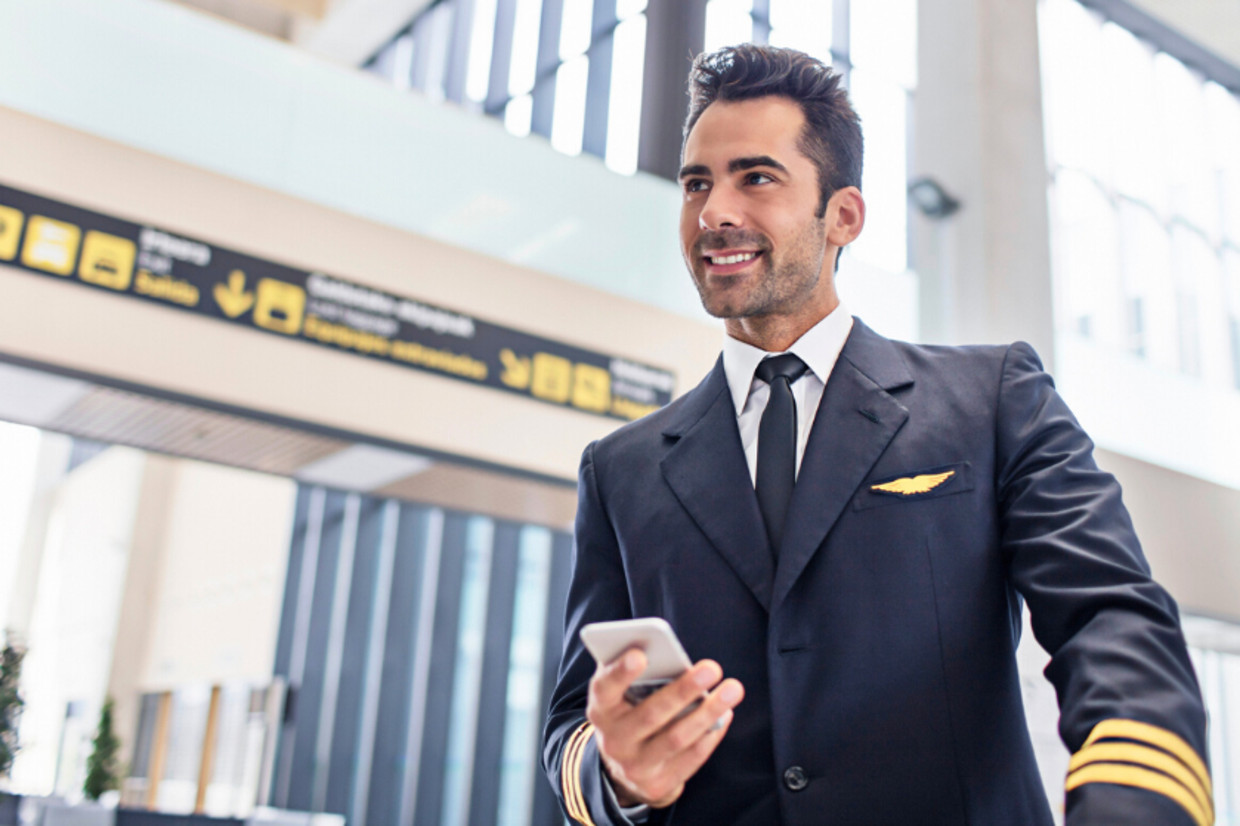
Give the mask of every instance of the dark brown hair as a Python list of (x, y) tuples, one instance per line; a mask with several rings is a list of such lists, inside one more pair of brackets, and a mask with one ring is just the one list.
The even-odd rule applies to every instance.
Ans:
[(804, 113), (806, 126), (799, 140), (800, 150), (817, 166), (820, 197), (817, 213), (822, 218), (831, 194), (841, 188), (861, 185), (863, 154), (863, 142), (859, 119), (851, 105), (838, 73), (820, 61), (800, 51), (764, 45), (742, 44), (699, 55), (694, 61), (688, 80), (690, 101), (683, 133), (685, 139), (706, 108), (716, 101), (740, 101), (769, 96), (782, 96), (798, 104)]

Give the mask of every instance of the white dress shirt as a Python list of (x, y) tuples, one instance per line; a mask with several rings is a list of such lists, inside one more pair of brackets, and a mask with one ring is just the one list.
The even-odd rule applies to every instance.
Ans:
[[(796, 355), (810, 368), (791, 385), (797, 416), (796, 470), (798, 474), (812, 425), (827, 381), (852, 328), (853, 318), (842, 303), (806, 332), (785, 351)], [(756, 484), (758, 437), (760, 421), (770, 395), (769, 385), (756, 377), (755, 372), (760, 362), (768, 356), (777, 355), (727, 336), (723, 346), (724, 369), (738, 419), (738, 427), (752, 481)]]

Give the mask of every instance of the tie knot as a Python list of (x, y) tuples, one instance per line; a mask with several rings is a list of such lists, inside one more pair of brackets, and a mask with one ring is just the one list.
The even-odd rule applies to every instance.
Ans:
[(790, 353), (780, 355), (768, 358), (760, 362), (756, 370), (756, 376), (760, 379), (769, 384), (777, 377), (784, 377), (791, 384), (801, 377), (809, 368), (797, 355)]

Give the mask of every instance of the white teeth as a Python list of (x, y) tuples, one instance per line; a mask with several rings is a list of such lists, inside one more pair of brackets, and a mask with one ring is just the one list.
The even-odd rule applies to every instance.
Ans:
[(726, 265), (739, 263), (753, 259), (757, 256), (757, 252), (750, 252), (721, 257), (708, 257), (710, 262), (715, 265)]

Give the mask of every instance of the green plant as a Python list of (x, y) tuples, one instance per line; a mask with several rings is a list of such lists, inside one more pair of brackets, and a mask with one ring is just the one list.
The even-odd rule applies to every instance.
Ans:
[(120, 788), (120, 765), (119, 756), (120, 742), (113, 729), (113, 700), (108, 696), (103, 704), (95, 737), (92, 742), (92, 752), (87, 762), (88, 771), (83, 787), (84, 794), (92, 800), (97, 800), (106, 791)]
[(26, 652), (24, 648), (7, 639), (0, 656), (0, 777), (8, 777), (14, 760), (19, 747), (17, 726), (24, 703), (19, 691), (22, 662)]

